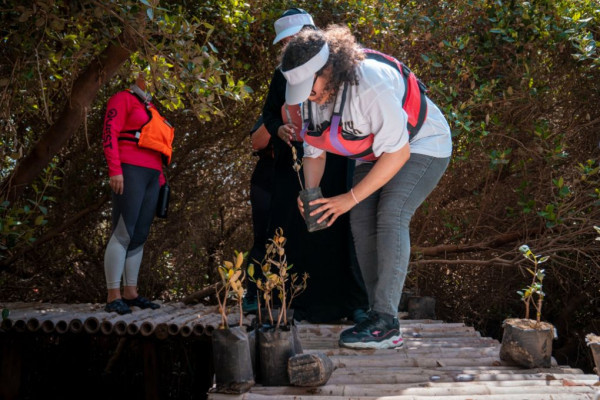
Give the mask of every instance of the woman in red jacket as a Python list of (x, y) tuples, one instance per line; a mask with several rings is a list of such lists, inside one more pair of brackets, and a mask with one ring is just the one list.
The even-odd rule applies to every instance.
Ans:
[[(170, 159), (170, 144), (174, 130), (158, 113), (150, 102), (150, 96), (144, 92), (146, 85), (141, 76), (130, 89), (115, 94), (108, 102), (103, 131), (103, 147), (107, 162), (111, 188), (113, 192), (112, 234), (105, 250), (104, 265), (108, 291), (106, 311), (122, 314), (131, 313), (131, 306), (155, 309), (161, 306), (139, 295), (137, 291), (137, 281), (143, 254), (143, 247), (148, 235), (156, 211), (159, 189), (165, 182), (162, 167), (164, 158)], [(142, 147), (141, 134), (150, 137), (158, 135), (160, 141), (164, 142), (162, 146), (151, 148)], [(121, 278), (124, 288), (121, 295)]]

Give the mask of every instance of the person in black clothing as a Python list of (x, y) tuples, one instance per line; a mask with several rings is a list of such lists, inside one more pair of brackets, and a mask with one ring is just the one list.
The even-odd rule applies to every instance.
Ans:
[[(250, 251), (249, 256), (250, 263), (259, 263), (265, 257), (265, 246), (268, 240), (267, 233), (272, 190), (273, 166), (273, 152), (272, 139), (263, 124), (263, 117), (261, 116), (251, 130), (251, 136), (252, 146), (254, 153), (258, 158), (255, 168), (251, 177), (250, 199), (252, 210), (253, 234), (253, 246)], [(243, 310), (250, 313), (256, 312), (257, 308), (257, 291), (256, 284), (248, 279), (247, 282), (247, 291), (243, 301)]]
[[(294, 266), (291, 271), (300, 274), (307, 272), (310, 276), (307, 289), (293, 303), (295, 319), (318, 323), (337, 320), (348, 317), (357, 322), (367, 317), (365, 311), (368, 307), (367, 296), (357, 264), (353, 256), (352, 240), (349, 236), (349, 221), (347, 216), (342, 216), (330, 227), (325, 230), (309, 233), (302, 217), (298, 210), (296, 200), (301, 189), (293, 167), (292, 147), (296, 148), (299, 159), (303, 157), (303, 145), (299, 136), (301, 127), (289, 121), (283, 122), (282, 107), (285, 103), (286, 80), (278, 67), (273, 74), (263, 111), (263, 122), (272, 139), (274, 156), (271, 206), (267, 237), (272, 237), (276, 229), (282, 227), (284, 235), (287, 239), (286, 248), (288, 263)], [(326, 167), (321, 184), (323, 195), (328, 198), (348, 191), (347, 183), (338, 177), (350, 176), (354, 166), (346, 158), (328, 153)], [(275, 22), (276, 36), (274, 43), (284, 40), (288, 40), (303, 29), (316, 29), (311, 16), (302, 9), (294, 8), (288, 10)]]

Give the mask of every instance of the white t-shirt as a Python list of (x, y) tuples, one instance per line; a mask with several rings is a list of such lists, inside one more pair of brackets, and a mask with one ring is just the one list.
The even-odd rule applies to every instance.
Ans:
[[(345, 133), (361, 137), (374, 133), (373, 152), (376, 158), (385, 152), (395, 152), (404, 146), (409, 140), (409, 133), (407, 127), (407, 115), (402, 106), (402, 99), (405, 92), (404, 82), (398, 71), (387, 64), (370, 59), (364, 59), (359, 67), (359, 78), (358, 85), (349, 85), (340, 124)], [(428, 114), (416, 137), (410, 143), (410, 152), (441, 158), (450, 157), (452, 149), (451, 135), (449, 126), (440, 109), (427, 97)], [(310, 102), (313, 126), (318, 130), (329, 123), (334, 107), (334, 101), (321, 105)], [(317, 158), (324, 151), (304, 142), (304, 157)], [(336, 99), (336, 103), (341, 101), (342, 87)]]

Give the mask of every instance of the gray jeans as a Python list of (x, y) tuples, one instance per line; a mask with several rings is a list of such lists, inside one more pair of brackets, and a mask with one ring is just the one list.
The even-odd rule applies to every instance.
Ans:
[[(409, 227), (411, 219), (417, 209), (436, 186), (449, 164), (450, 158), (439, 158), (418, 154), (411, 154), (410, 158), (398, 173), (385, 185), (353, 208), (350, 214), (351, 227), (354, 239), (358, 261), (367, 291), (370, 308), (380, 313), (396, 316), (407, 272), (410, 254), (410, 246)], [(372, 163), (357, 165), (354, 175), (354, 185), (361, 181), (373, 167)]]

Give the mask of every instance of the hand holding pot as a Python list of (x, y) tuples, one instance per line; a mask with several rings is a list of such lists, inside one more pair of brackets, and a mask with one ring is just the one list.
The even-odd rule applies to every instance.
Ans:
[(357, 204), (349, 191), (348, 192), (340, 195), (328, 198), (322, 198), (314, 200), (309, 203), (311, 206), (316, 205), (321, 205), (309, 214), (312, 216), (322, 213), (321, 217), (316, 222), (320, 223), (328, 220), (327, 227), (331, 226), (337, 218), (351, 209)]

